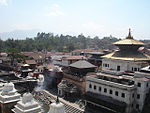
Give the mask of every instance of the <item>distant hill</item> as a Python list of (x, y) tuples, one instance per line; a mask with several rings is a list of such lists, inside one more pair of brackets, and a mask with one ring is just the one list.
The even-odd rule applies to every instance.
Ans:
[[(37, 32), (37, 30), (32, 30), (34, 31), (29, 30), (28, 32), (22, 31), (18, 31), (9, 34), (3, 38), (0, 38), (4, 41), (0, 40), (0, 51), (7, 51), (7, 49), (11, 48), (15, 48), (20, 51), (32, 51), (36, 50), (40, 51), (44, 49), (48, 50), (49, 51), (53, 50), (61, 52), (71, 52), (72, 50), (79, 49), (93, 48), (98, 49), (107, 49), (112, 50), (116, 48), (116, 46), (112, 44), (120, 39), (111, 36), (100, 38), (97, 36), (92, 38), (84, 36), (85, 35), (81, 34), (77, 36), (65, 35), (61, 34), (61, 35), (54, 34), (49, 32), (50, 33), (41, 32)], [(144, 42), (145, 42), (147, 48), (150, 48), (150, 40), (140, 40)], [(9, 36), (10, 38), (11, 39), (7, 39)], [(10, 36), (10, 34), (13, 36), (11, 37)], [(12, 38), (12, 37), (16, 37), (13, 39)], [(23, 39), (25, 40), (21, 40), (21, 38)], [(29, 38), (26, 38), (27, 37)], [(17, 39), (19, 40), (16, 40)]]
[(26, 39), (26, 37), (30, 37), (30, 38), (32, 37), (36, 37), (36, 34), (42, 30), (37, 29), (33, 29), (31, 30), (15, 30), (10, 32), (6, 32), (0, 33), (0, 38), (3, 40), (7, 40), (8, 38), (19, 39)]

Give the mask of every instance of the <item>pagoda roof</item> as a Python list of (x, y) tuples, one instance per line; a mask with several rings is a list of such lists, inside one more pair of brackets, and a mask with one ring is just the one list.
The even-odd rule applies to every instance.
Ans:
[(117, 45), (146, 45), (144, 43), (133, 39), (126, 39), (128, 38), (121, 40), (114, 43), (112, 44)]
[[(150, 56), (146, 54), (138, 53), (140, 54), (128, 54), (127, 52), (125, 56), (125, 54), (123, 55), (121, 54), (117, 54), (117, 52), (112, 52), (112, 53), (102, 56), (102, 58), (107, 58), (111, 59), (122, 60), (135, 61), (146, 61), (150, 60)], [(120, 55), (121, 55), (121, 56), (120, 57)]]
[(118, 41), (112, 44), (119, 45), (146, 45), (144, 43), (133, 39), (133, 37), (131, 35), (131, 30), (129, 28), (129, 33), (127, 37), (125, 39)]
[(69, 65), (71, 67), (83, 69), (86, 68), (95, 68), (96, 66), (84, 60), (80, 60), (76, 62)]

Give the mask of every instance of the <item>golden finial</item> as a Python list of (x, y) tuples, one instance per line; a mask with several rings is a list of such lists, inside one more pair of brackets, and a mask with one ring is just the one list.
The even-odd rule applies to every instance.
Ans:
[(125, 38), (128, 39), (133, 39), (133, 37), (131, 35), (131, 29), (129, 27), (129, 33), (127, 37)]

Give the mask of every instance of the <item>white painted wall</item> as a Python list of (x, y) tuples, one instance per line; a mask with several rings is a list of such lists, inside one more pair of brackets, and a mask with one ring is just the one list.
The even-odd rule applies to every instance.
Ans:
[[(117, 70), (117, 66), (120, 66), (120, 70), (121, 72), (128, 71), (132, 71), (132, 67), (134, 69), (135, 68), (139, 69), (138, 68), (140, 69), (142, 64), (142, 62), (127, 61), (121, 60), (107, 59), (103, 59), (102, 62), (102, 70), (110, 69), (118, 71)], [(104, 67), (103, 64), (109, 64), (109, 67)]]
[[(111, 97), (116, 100), (124, 102), (127, 104), (127, 108), (126, 110), (127, 112), (131, 112), (133, 108), (132, 105), (134, 102), (135, 98), (133, 97), (132, 96), (133, 92), (134, 94), (136, 90), (135, 91), (135, 86), (133, 85), (134, 86), (129, 86), (116, 83), (104, 80), (98, 79), (97, 79), (93, 77), (88, 76), (87, 78), (86, 76), (86, 92), (89, 92), (87, 91), (94, 93), (103, 95)], [(120, 95), (122, 95), (123, 92), (125, 94), (125, 98), (124, 98)], [(115, 95), (115, 91), (118, 91), (118, 96)], [(108, 89), (107, 90), (107, 92), (108, 93), (104, 92), (104, 88)], [(109, 91), (112, 90), (113, 92), (111, 95)], [(92, 86), (92, 88), (89, 88), (90, 83)], [(101, 87), (101, 91), (99, 91), (99, 87)], [(94, 89), (94, 84), (96, 87), (96, 89)]]

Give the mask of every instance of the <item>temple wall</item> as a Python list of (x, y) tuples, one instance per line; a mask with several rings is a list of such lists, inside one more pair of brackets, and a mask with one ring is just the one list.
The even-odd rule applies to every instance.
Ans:
[[(135, 95), (135, 91), (136, 91), (134, 87), (135, 86), (129, 87), (128, 87), (124, 85), (121, 86), (120, 84), (120, 86), (115, 83), (114, 84), (111, 82), (103, 80), (97, 80), (97, 79), (95, 80), (89, 77), (88, 78), (86, 82), (86, 92), (90, 92), (103, 95), (110, 97), (119, 101), (125, 102), (127, 104), (127, 108), (126, 109), (127, 113), (129, 113), (133, 110), (133, 106), (132, 104), (134, 103), (135, 99), (133, 95)], [(125, 95), (125, 97), (122, 97), (122, 93), (126, 94)], [(118, 96), (116, 95), (116, 91), (118, 92)], [(110, 94), (110, 89), (113, 92), (111, 93)], [(91, 88), (89, 87), (90, 85), (90, 83), (92, 87)], [(107, 89), (107, 92), (103, 90), (106, 89)], [(98, 88), (101, 87), (101, 90)], [(96, 89), (94, 88), (95, 86), (96, 88)]]
[[(117, 66), (120, 66), (120, 70), (121, 72), (128, 71), (134, 71), (132, 72), (136, 71), (139, 71), (141, 67), (142, 69), (144, 63), (146, 66), (146, 63), (145, 62), (141, 62), (127, 61), (121, 60), (107, 59), (103, 59), (102, 62), (102, 70), (107, 70), (108, 69), (117, 71)], [(104, 65), (107, 64), (107, 66)]]

